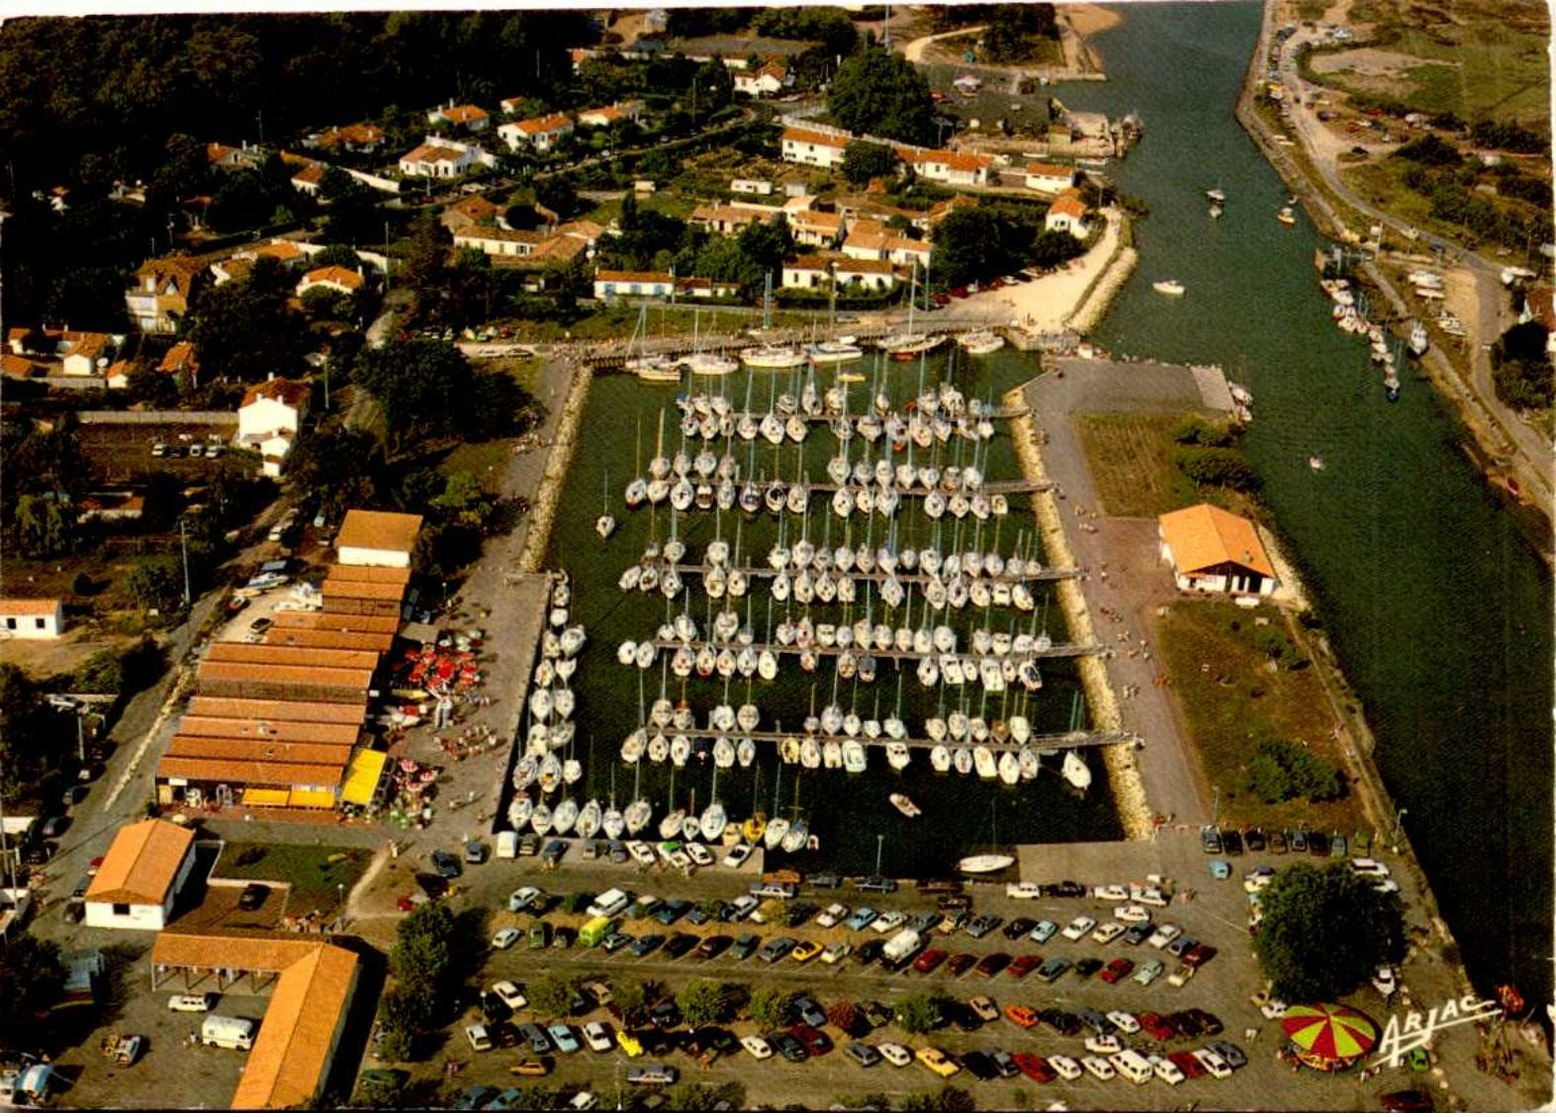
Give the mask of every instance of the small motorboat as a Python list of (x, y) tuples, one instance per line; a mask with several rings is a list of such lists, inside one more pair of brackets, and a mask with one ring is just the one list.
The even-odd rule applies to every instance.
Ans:
[(1156, 292), (1170, 296), (1182, 296), (1186, 290), (1185, 286), (1174, 278), (1154, 282), (1152, 286)]
[(906, 817), (913, 818), (920, 816), (923, 812), (908, 796), (898, 793), (891, 793), (888, 800)]
[(1325, 467), (1324, 458), (1318, 454), (1314, 454), (1309, 457), (1308, 462), (1310, 469), (1315, 472), (1322, 471)]

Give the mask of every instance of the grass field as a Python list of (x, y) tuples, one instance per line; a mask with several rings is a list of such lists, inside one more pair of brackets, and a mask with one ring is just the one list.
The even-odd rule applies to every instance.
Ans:
[(1181, 415), (1127, 414), (1084, 415), (1075, 417), (1081, 445), (1093, 477), (1103, 511), (1110, 516), (1142, 517), (1153, 516), (1199, 502), (1203, 498), (1174, 465), (1172, 429), (1186, 417)]
[(317, 910), (327, 918), (335, 914), (340, 905), (339, 898), (349, 893), (368, 865), (372, 854), (366, 849), (305, 845), (266, 844), (230, 842), (225, 847), (213, 874), (218, 877), (286, 881), (292, 886), (288, 914), (297, 915)]
[(1179, 697), (1188, 731), (1209, 783), (1220, 790), (1222, 823), (1284, 827), (1300, 825), (1351, 834), (1366, 823), (1355, 794), (1323, 804), (1300, 799), (1264, 805), (1247, 791), (1247, 766), (1259, 741), (1270, 736), (1308, 744), (1315, 754), (1339, 766), (1340, 758), (1331, 735), (1335, 722), (1313, 667), (1270, 671), (1268, 659), (1254, 642), (1265, 626), (1286, 626), (1286, 616), (1272, 606), (1249, 610), (1226, 603), (1207, 601), (1176, 605), (1155, 621), (1158, 653)]

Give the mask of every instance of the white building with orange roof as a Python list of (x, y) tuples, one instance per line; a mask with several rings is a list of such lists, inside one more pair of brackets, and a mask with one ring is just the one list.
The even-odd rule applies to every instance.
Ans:
[(160, 931), (170, 919), (178, 894), (192, 872), (195, 862), (194, 833), (173, 823), (152, 819), (124, 826), (115, 837), (96, 875), (92, 877), (84, 898), (84, 922), (88, 927)]
[(1072, 165), (1039, 162), (1026, 164), (1024, 175), (1025, 186), (1033, 191), (1049, 195), (1057, 195), (1075, 185), (1078, 169)]
[(1045, 218), (1045, 229), (1049, 231), (1066, 231), (1077, 239), (1083, 239), (1090, 234), (1091, 228), (1088, 218), (1089, 211), (1078, 190), (1072, 188), (1064, 191), (1052, 202)]
[(780, 59), (770, 59), (755, 70), (744, 70), (735, 74), (733, 79), (735, 91), (754, 97), (773, 96), (781, 92), (792, 84), (787, 65)]
[(473, 105), (456, 105), (451, 101), (446, 105), (430, 110), (427, 114), (429, 123), (435, 126), (444, 124), (471, 132), (483, 131), (490, 126), (490, 116), (485, 110)]
[(546, 152), (575, 130), (574, 120), (564, 113), (557, 112), (543, 116), (500, 125), (497, 131), (511, 151), (530, 148), (540, 152)]
[(1273, 594), (1277, 584), (1274, 567), (1260, 539), (1256, 526), (1250, 521), (1207, 503), (1158, 516), (1158, 529), (1161, 558), (1173, 568), (1175, 584), (1184, 591), (1262, 596)]
[(475, 165), (495, 165), (495, 157), (490, 156), (477, 145), (466, 144), (435, 135), (425, 137), (423, 143), (399, 159), (398, 164), (401, 173), (405, 175), (418, 175), (431, 178), (453, 178), (463, 174)]
[(911, 147), (898, 147), (897, 152), (899, 159), (921, 177), (950, 185), (985, 186), (990, 184), (995, 162), (994, 156), (937, 149), (926, 149)]
[(8, 598), (0, 600), (0, 639), (21, 639), (26, 640), (55, 639), (62, 635), (65, 628), (62, 603), (59, 599), (29, 599)]
[(617, 102), (609, 106), (591, 108), (577, 114), (577, 125), (584, 127), (603, 128), (622, 121), (638, 122), (645, 106), (641, 100), (630, 100), (623, 102)]
[(844, 133), (803, 128), (791, 127), (785, 129), (780, 138), (783, 161), (831, 169), (840, 165), (851, 137)]
[(354, 270), (338, 265), (329, 265), (307, 271), (297, 285), (295, 291), (299, 297), (316, 288), (322, 287), (351, 296), (361, 290), (365, 281), (360, 269)]

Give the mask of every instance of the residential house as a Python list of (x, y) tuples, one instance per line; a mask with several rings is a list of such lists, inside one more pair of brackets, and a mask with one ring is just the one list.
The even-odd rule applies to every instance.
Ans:
[(1087, 221), (1088, 209), (1078, 190), (1071, 188), (1061, 193), (1051, 204), (1045, 219), (1045, 229), (1051, 231), (1063, 231), (1068, 232), (1077, 239), (1083, 239), (1090, 234), (1090, 226)]
[(479, 107), (471, 105), (454, 105), (451, 99), (448, 105), (430, 110), (427, 114), (429, 123), (435, 126), (446, 124), (470, 132), (477, 132), (487, 129), (490, 125), (490, 115)]
[(339, 564), (346, 565), (408, 568), (423, 521), (421, 515), (368, 511), (354, 509), (347, 512), (335, 542)]
[(382, 146), (385, 140), (384, 132), (379, 126), (369, 123), (356, 123), (326, 129), (308, 136), (304, 141), (306, 145), (328, 150), (338, 148), (361, 154), (372, 154)]
[(499, 103), (499, 108), (503, 115), (511, 117), (519, 113), (529, 98), (516, 96), (502, 99)]
[(789, 212), (787, 219), (795, 244), (825, 248), (834, 248), (843, 236), (845, 221), (841, 214), (816, 211), (807, 208)]
[(689, 225), (725, 236), (737, 235), (748, 226), (754, 224), (770, 224), (783, 212), (776, 208), (748, 204), (701, 206), (695, 207), (688, 220)]
[(500, 223), (500, 216), (504, 211), (503, 207), (480, 195), (467, 195), (444, 209), (439, 218), (441, 224), (452, 232), (457, 232), (476, 226), (489, 227)]
[(303, 163), (291, 177), (291, 185), (300, 192), (310, 197), (318, 196), (323, 177), (329, 166), (324, 163), (310, 160)]
[(782, 274), (782, 287), (825, 291), (834, 281), (839, 291), (853, 286), (869, 292), (890, 290), (897, 282), (895, 271), (890, 263), (876, 259), (857, 259), (845, 256), (819, 254), (800, 257), (785, 263)]
[(180, 341), (169, 349), (158, 366), (158, 373), (175, 376), (187, 376), (192, 386), (196, 384), (199, 365), (194, 345), (191, 341)]
[(307, 384), (282, 378), (273, 378), (249, 388), (238, 411), (238, 431), (234, 442), (259, 452), (262, 460), (262, 474), (271, 477), (280, 477), (287, 456), (306, 413), (311, 392)]
[(94, 332), (65, 330), (61, 332), (61, 343), (58, 351), (61, 358), (61, 370), (64, 375), (88, 377), (102, 374), (109, 364), (116, 341), (110, 335)]
[(1158, 516), (1158, 529), (1161, 558), (1172, 566), (1179, 590), (1264, 596), (1274, 592), (1277, 583), (1274, 569), (1252, 522), (1209, 504), (1201, 504)]
[(846, 134), (790, 127), (785, 129), (781, 137), (782, 159), (788, 162), (831, 169), (840, 165), (847, 147), (851, 140)]
[(477, 165), (495, 165), (495, 157), (490, 156), (477, 145), (466, 144), (434, 135), (425, 137), (424, 143), (400, 158), (398, 164), (402, 175), (418, 175), (430, 178), (455, 178)]
[(477, 248), (488, 256), (507, 257), (527, 257), (533, 255), (547, 239), (546, 235), (537, 231), (508, 229), (495, 226), (468, 225), (454, 232), (453, 241), (455, 248)]
[(644, 108), (643, 102), (639, 100), (629, 100), (608, 106), (592, 108), (578, 113), (577, 124), (582, 127), (605, 128), (622, 121), (639, 122)]
[(593, 282), (594, 298), (602, 299), (633, 297), (668, 298), (676, 287), (673, 275), (666, 273), (598, 270)]
[(300, 297), (315, 288), (322, 287), (347, 295), (355, 295), (363, 286), (365, 281), (360, 268), (354, 270), (338, 265), (331, 265), (307, 271), (296, 287), (296, 294)]
[(733, 298), (739, 293), (739, 284), (729, 281), (722, 281), (698, 277), (688, 277), (676, 280), (676, 289), (681, 297), (690, 298)]
[(145, 261), (133, 274), (135, 284), (126, 291), (125, 296), (129, 317), (143, 333), (173, 333), (186, 315), (192, 295), (205, 269), (203, 264), (191, 257), (181, 255)]
[(9, 598), (0, 600), (0, 639), (55, 639), (62, 635), (65, 628), (62, 601), (58, 599), (24, 599)]
[(233, 147), (217, 142), (211, 142), (206, 145), (207, 160), (211, 167), (221, 169), (233, 169), (242, 165), (243, 149)]
[(0, 355), (0, 375), (13, 378), (22, 379), (46, 375), (47, 369), (42, 365), (23, 356), (8, 352)]
[(785, 63), (776, 59), (771, 59), (755, 70), (745, 70), (734, 75), (734, 91), (754, 97), (771, 96), (778, 94), (790, 86), (792, 81)]
[(897, 153), (902, 162), (912, 168), (919, 176), (932, 181), (955, 185), (986, 186), (990, 184), (994, 162), (994, 156), (925, 148), (899, 147)]
[(1073, 166), (1050, 163), (1030, 163), (1025, 166), (1025, 184), (1028, 189), (1048, 195), (1057, 195), (1074, 186), (1078, 168)]
[(736, 178), (731, 180), (730, 187), (731, 192), (737, 194), (746, 194), (766, 196), (773, 193), (773, 185), (770, 181)]
[(180, 890), (195, 867), (194, 831), (170, 822), (150, 819), (121, 827), (84, 895), (84, 923), (91, 927), (132, 930), (160, 930), (168, 923)]
[(512, 151), (527, 147), (532, 148), (538, 152), (546, 152), (551, 150), (564, 138), (575, 131), (574, 121), (564, 113), (557, 112), (544, 116), (502, 124), (497, 131)]

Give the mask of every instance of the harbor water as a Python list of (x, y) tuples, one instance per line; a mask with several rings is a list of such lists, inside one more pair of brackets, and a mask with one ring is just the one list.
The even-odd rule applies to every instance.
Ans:
[[(1265, 480), (1267, 503), (1299, 559), (1324, 624), (1377, 740), (1376, 760), (1479, 988), (1513, 977), (1533, 1000), (1551, 987), (1552, 833), (1552, 599), (1550, 574), (1516, 528), (1500, 493), (1489, 488), (1464, 451), (1470, 438), (1421, 372), (1405, 371), (1402, 399), (1390, 405), (1365, 342), (1334, 328), (1312, 264), (1314, 248), (1326, 245), (1300, 211), (1293, 229), (1275, 219), (1289, 192), (1233, 118), (1234, 104), (1260, 26), (1260, 4), (1133, 5), (1119, 25), (1096, 38), (1110, 81), (1062, 87), (1058, 95), (1074, 108), (1142, 115), (1146, 137), (1115, 170), (1121, 191), (1145, 200), (1151, 215), (1136, 225), (1141, 263), (1093, 338), (1111, 351), (1175, 361), (1219, 363), (1253, 391), (1255, 420), (1245, 446)], [(1227, 194), (1224, 217), (1211, 219), (1204, 191), (1218, 187)], [(1150, 284), (1175, 277), (1188, 289), (1182, 298), (1164, 299)], [(1322, 473), (1308, 467), (1315, 453), (1324, 460)]]

